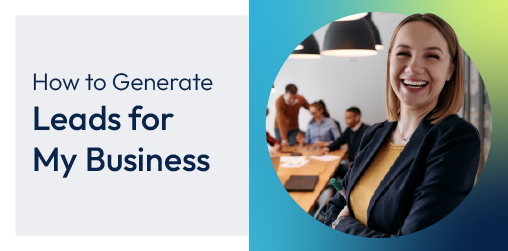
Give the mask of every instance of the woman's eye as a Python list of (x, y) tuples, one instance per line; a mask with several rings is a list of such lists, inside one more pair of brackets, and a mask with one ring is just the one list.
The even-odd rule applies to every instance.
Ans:
[(428, 55), (428, 57), (435, 58), (435, 59), (439, 59), (439, 56), (431, 54), (432, 55)]
[(411, 56), (407, 53), (403, 52), (399, 53), (398, 52), (397, 56)]

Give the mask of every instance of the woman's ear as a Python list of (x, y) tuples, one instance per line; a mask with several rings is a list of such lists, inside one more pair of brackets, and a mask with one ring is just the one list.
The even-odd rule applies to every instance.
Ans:
[(453, 74), (453, 73), (455, 70), (455, 61), (454, 64), (450, 64), (447, 74), (447, 75), (446, 79), (449, 80)]

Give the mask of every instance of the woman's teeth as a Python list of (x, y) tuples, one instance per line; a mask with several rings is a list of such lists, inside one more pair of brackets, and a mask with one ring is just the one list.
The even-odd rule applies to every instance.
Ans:
[(417, 81), (407, 80), (403, 80), (403, 82), (408, 88), (412, 88), (414, 89), (418, 88), (422, 88), (429, 82), (425, 81)]

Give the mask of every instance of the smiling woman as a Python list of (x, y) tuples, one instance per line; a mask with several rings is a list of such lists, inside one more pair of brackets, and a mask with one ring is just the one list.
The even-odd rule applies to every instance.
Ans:
[[(437, 105), (448, 108), (435, 113), (431, 118), (436, 119), (433, 123), (437, 123), (447, 116), (458, 112), (462, 105), (464, 97), (464, 79), (461, 49), (457, 39), (450, 26), (441, 19), (429, 19), (419, 20), (413, 15), (402, 22), (395, 31), (391, 42), (392, 46), (389, 51), (387, 74), (387, 106), (388, 116), (391, 121), (398, 120), (401, 107), (399, 101), (408, 105), (404, 107), (425, 107), (430, 110)], [(441, 30), (445, 31), (446, 25), (453, 33), (447, 32), (448, 36), (444, 36)], [(437, 103), (441, 95), (441, 104)]]
[(387, 65), (386, 99), (387, 121), (373, 125), (364, 134), (354, 163), (341, 183), (346, 190), (345, 198), (339, 192), (330, 200), (326, 214), (325, 224), (343, 232), (364, 237), (392, 237), (406, 235), (426, 228), (437, 222), (453, 211), (465, 198), (473, 188), (480, 157), (480, 142), (478, 132), (474, 126), (455, 115), (462, 108), (464, 97), (464, 78), (462, 56), (462, 50), (453, 29), (444, 20), (433, 14), (414, 14), (403, 20), (394, 31), (389, 47)]

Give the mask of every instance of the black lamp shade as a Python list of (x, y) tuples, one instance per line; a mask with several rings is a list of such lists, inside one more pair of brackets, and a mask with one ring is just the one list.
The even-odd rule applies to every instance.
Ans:
[(312, 34), (306, 38), (291, 54), (289, 57), (292, 58), (299, 58), (303, 59), (314, 58), (320, 58), (320, 51), (319, 46), (313, 34)]
[(361, 18), (361, 19), (349, 21), (335, 21), (331, 23), (325, 36), (324, 47), (322, 53), (320, 54), (330, 56), (351, 57), (369, 56), (378, 54), (375, 48), (375, 42), (374, 33), (365, 18)]
[(365, 18), (371, 27), (372, 30), (374, 34), (375, 42), (375, 46), (376, 50), (380, 50), (384, 48), (384, 47), (382, 44), (379, 32), (376, 26), (373, 22), (372, 19), (372, 15), (370, 11)]

